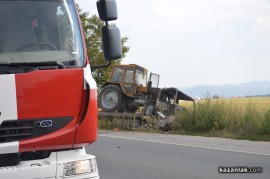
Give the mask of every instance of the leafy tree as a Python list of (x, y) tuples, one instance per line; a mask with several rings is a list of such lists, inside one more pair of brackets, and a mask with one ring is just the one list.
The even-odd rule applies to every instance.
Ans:
[[(108, 61), (105, 61), (103, 54), (102, 48), (102, 44), (101, 29), (103, 27), (104, 23), (105, 22), (101, 21), (97, 15), (93, 15), (89, 18), (89, 12), (83, 12), (82, 9), (81, 10), (77, 4), (78, 8), (79, 14), (84, 32), (85, 39), (87, 48), (88, 58), (90, 62), (91, 66), (95, 66), (104, 65), (108, 63)], [(111, 65), (110, 67), (106, 68), (98, 69), (92, 72), (92, 74), (97, 83), (98, 86), (102, 86), (107, 80), (112, 69)], [(120, 64), (122, 59), (124, 58), (129, 49), (130, 48), (125, 45), (128, 39), (128, 37), (124, 37), (120, 40), (122, 40), (122, 58), (111, 62), (113, 63), (111, 64)]]

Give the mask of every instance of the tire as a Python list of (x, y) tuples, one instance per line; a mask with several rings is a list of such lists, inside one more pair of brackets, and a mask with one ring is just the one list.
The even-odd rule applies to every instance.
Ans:
[(108, 85), (103, 88), (98, 96), (98, 106), (105, 112), (113, 112), (117, 111), (120, 112), (123, 108), (124, 100), (124, 96), (120, 87), (115, 85)]
[(167, 124), (163, 127), (163, 131), (166, 132), (170, 131), (171, 129), (170, 125), (168, 124)]

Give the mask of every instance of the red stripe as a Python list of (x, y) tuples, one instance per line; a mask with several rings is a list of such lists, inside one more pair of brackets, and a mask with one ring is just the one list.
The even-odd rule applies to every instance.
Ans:
[(66, 70), (52, 70), (36, 71), (29, 73), (15, 75), (16, 84), (18, 116), (19, 120), (57, 117), (72, 116), (73, 118), (72, 122), (65, 127), (58, 131), (50, 134), (33, 139), (26, 140), (18, 142), (20, 145), (19, 152), (38, 150), (44, 150), (66, 148), (71, 148), (74, 142), (76, 121), (77, 121), (81, 106), (83, 89), (83, 69), (70, 69)]

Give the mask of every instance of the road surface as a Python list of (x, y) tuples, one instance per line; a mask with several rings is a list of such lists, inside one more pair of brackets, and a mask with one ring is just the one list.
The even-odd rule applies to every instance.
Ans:
[[(87, 147), (87, 152), (96, 155), (101, 179), (188, 179), (229, 179), (233, 178), (240, 179), (269, 179), (270, 173), (270, 142), (255, 142), (249, 141), (214, 138), (174, 135), (158, 134), (151, 134), (127, 132), (118, 132), (100, 131), (97, 142)], [(243, 174), (229, 173), (219, 173), (218, 166), (235, 167), (260, 167), (263, 169), (262, 173)]]

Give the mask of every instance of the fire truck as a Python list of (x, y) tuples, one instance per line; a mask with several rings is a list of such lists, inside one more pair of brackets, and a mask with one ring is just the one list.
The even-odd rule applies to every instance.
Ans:
[[(0, 0), (0, 175), (1, 179), (56, 178), (99, 178), (98, 169), (95, 156), (86, 153), (85, 146), (97, 140), (97, 85), (91, 74), (91, 69), (88, 59), (86, 45), (76, 6), (74, 0)], [(115, 0), (97, 0), (97, 6), (99, 15), (104, 24), (102, 31), (102, 48), (109, 65), (112, 60), (120, 58), (122, 54), (120, 32), (117, 27), (109, 25), (108, 21), (117, 20), (117, 8)]]

